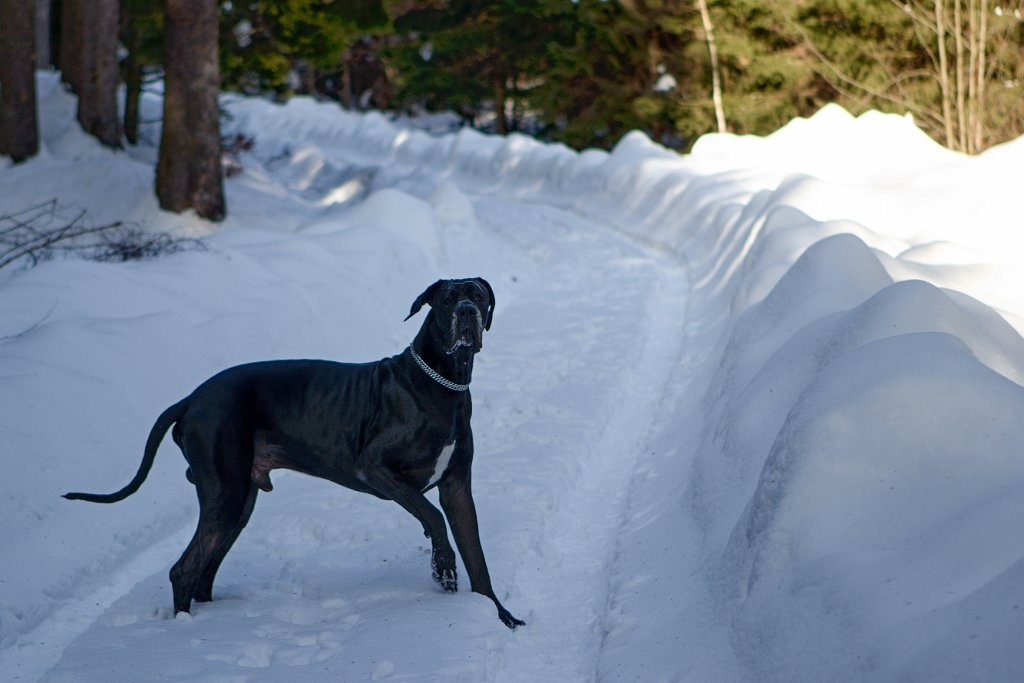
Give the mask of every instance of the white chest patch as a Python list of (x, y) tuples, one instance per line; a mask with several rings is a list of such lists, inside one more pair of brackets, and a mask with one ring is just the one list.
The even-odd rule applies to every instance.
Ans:
[(454, 442), (445, 445), (439, 455), (435, 465), (434, 471), (429, 480), (425, 488), (429, 488), (438, 482), (448, 467), (450, 460), (456, 444)]

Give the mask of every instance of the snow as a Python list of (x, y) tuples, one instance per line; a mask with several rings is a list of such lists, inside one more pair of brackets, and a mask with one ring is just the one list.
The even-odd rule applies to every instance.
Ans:
[[(9, 681), (253, 680), (601, 681), (1012, 681), (1024, 678), (1024, 554), (1018, 542), (1024, 532), (1024, 248), (1023, 138), (971, 158), (943, 150), (904, 118), (872, 112), (856, 117), (832, 105), (767, 137), (708, 135), (681, 157), (632, 132), (610, 153), (462, 132), (440, 135), (298, 97), (283, 105), (225, 95), (229, 131), (254, 137), (240, 174), (226, 180), (230, 217), (221, 225), (159, 211), (151, 191), (157, 124), (144, 125), (141, 146), (117, 153), (101, 148), (73, 124), (74, 103), (49, 72), (39, 74), (43, 153), (18, 167), (0, 159), (0, 215), (55, 198), (70, 216), (83, 209), (94, 224), (120, 220), (203, 238), (206, 248), (124, 265), (61, 260), (0, 272), (0, 429), (5, 473), (0, 482), (0, 670)], [(166, 574), (194, 530), (197, 506), (180, 454), (168, 439), (141, 491), (112, 507), (61, 500), (65, 490), (113, 491), (132, 477), (154, 417), (215, 371), (250, 360), (297, 357), (366, 361), (400, 352), (418, 325), (402, 322), (414, 297), (436, 278), (480, 275), (495, 287), (497, 307), (474, 373), (475, 494), (485, 549), (498, 598), (528, 625), (511, 632), (497, 620), (491, 601), (467, 591), (445, 595), (430, 580), (429, 547), (417, 523), (397, 506), (295, 473), (280, 472), (218, 575), (214, 601), (174, 618)], [(144, 119), (158, 120), (159, 97), (144, 100)]]

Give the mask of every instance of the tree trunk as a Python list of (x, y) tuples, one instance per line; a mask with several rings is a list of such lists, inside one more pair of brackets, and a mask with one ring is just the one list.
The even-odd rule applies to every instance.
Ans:
[(20, 162), (36, 154), (39, 148), (36, 101), (34, 32), (35, 10), (34, 5), (23, 0), (0, 0), (0, 14), (4, 19), (0, 24), (0, 155), (10, 155), (15, 162)]
[(141, 49), (141, 34), (138, 28), (136, 9), (138, 3), (134, 3), (130, 0), (122, 0), (121, 13), (121, 18), (123, 42), (128, 54), (125, 60), (124, 72), (125, 90), (125, 100), (123, 124), (125, 138), (129, 144), (136, 145), (138, 141), (139, 111), (142, 88), (142, 66), (139, 53)]
[(954, 36), (955, 58), (955, 79), (958, 134), (958, 151), (967, 152), (967, 122), (965, 98), (965, 76), (963, 36), (964, 32), (962, 14), (962, 0), (954, 0)]
[(354, 109), (352, 86), (352, 69), (351, 62), (352, 56), (350, 51), (347, 50), (342, 60), (342, 81), (340, 95), (340, 99), (343, 107), (350, 110)]
[(709, 52), (712, 81), (712, 95), (718, 132), (723, 133), (727, 131), (722, 98), (717, 50), (714, 38), (713, 28), (706, 0), (698, 0), (698, 4)]
[(301, 70), (300, 74), (302, 94), (311, 96), (316, 94), (316, 85), (317, 69), (313, 64), (306, 62), (305, 67)]
[(986, 0), (981, 0), (979, 12), (979, 52), (977, 62), (977, 76), (976, 109), (978, 113), (974, 133), (975, 138), (974, 142), (975, 150), (979, 153), (985, 146), (984, 128), (985, 98), (985, 88), (987, 75), (987, 48), (988, 44), (987, 23), (988, 4)]
[(498, 76), (494, 83), (495, 97), (494, 108), (496, 132), (501, 135), (507, 134), (509, 130), (505, 107), (507, 94), (505, 76)]
[(162, 132), (156, 178), (156, 191), (162, 208), (178, 212), (192, 208), (202, 217), (212, 220), (221, 220), (226, 212), (224, 199), (221, 161), (218, 98), (220, 84), (218, 48), (218, 5), (216, 0), (165, 0), (165, 89)]
[(117, 89), (120, 74), (117, 61), (119, 0), (90, 0), (81, 6), (82, 51), (81, 58), (83, 72), (79, 92), (78, 119), (84, 130), (98, 138), (105, 145), (117, 148), (121, 147), (121, 132), (118, 118)]
[(967, 9), (968, 15), (968, 63), (966, 76), (967, 84), (967, 147), (966, 151), (971, 154), (976, 151), (974, 147), (975, 131), (979, 113), (977, 109), (977, 89), (978, 83), (975, 77), (977, 73), (977, 62), (980, 52), (978, 42), (978, 22), (976, 0), (969, 0)]
[(83, 8), (86, 0), (63, 0), (61, 11), (61, 30), (58, 65), (62, 74), (62, 79), (76, 94), (81, 92), (85, 74), (82, 57), (83, 47)]
[(944, 0), (935, 0), (935, 26), (937, 34), (937, 48), (939, 59), (939, 77), (942, 103), (943, 121), (945, 130), (946, 146), (951, 149), (955, 148), (952, 106), (952, 96), (950, 88), (948, 69), (948, 61), (945, 42), (946, 26), (944, 14)]
[(50, 35), (51, 27), (51, 0), (35, 0), (35, 35), (36, 69), (47, 69), (51, 63)]

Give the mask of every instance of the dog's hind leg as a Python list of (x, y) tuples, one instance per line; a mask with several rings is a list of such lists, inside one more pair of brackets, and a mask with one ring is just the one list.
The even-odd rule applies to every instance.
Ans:
[(207, 524), (201, 519), (194, 536), (179, 560), (170, 570), (169, 577), (172, 585), (174, 612), (189, 612), (196, 589), (197, 582), (224, 535), (223, 531)]
[[(175, 612), (189, 611), (193, 599), (209, 599), (212, 580), (224, 556), (244, 526), (255, 500), (251, 493), (255, 490), (250, 479), (252, 463), (251, 434), (247, 440), (245, 430), (216, 414), (210, 416), (197, 412), (185, 417), (176, 440), (186, 456), (199, 501), (200, 513), (196, 532), (177, 563), (171, 568), (169, 577), (172, 585)], [(209, 582), (203, 582), (208, 574)]]
[(247, 524), (252, 514), (259, 489), (252, 486), (238, 521), (228, 535), (220, 541), (199, 580), (196, 586), (194, 599), (199, 602), (208, 602), (212, 600), (212, 588), (217, 571), (229, 551)]
[[(192, 599), (208, 600), (213, 577), (230, 546), (237, 537), (244, 525), (243, 518), (250, 497), (248, 491), (243, 492), (243, 498), (225, 491), (215, 499), (200, 494), (201, 505), (199, 522), (194, 536), (179, 560), (172, 568), (169, 575), (172, 586), (175, 612), (190, 611)], [(202, 580), (209, 575), (209, 586)]]

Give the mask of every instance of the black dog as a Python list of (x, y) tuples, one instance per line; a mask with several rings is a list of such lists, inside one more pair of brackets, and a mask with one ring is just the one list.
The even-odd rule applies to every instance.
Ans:
[(286, 468), (322, 478), (399, 504), (419, 520), (432, 544), (432, 575), (445, 591), (457, 591), (455, 555), (448, 538), (444, 517), (423, 494), (435, 485), (474, 590), (494, 601), (501, 621), (511, 628), (524, 624), (505, 609), (494, 594), (481, 545), (471, 487), (472, 440), (470, 382), (475, 354), (481, 349), (483, 332), (490, 328), (494, 304), (493, 290), (483, 278), (474, 279), (437, 281), (415, 300), (406, 321), (427, 304), (432, 308), (410, 347), (400, 354), (374, 363), (348, 364), (315, 360), (271, 361), (236, 366), (211, 377), (186, 398), (163, 411), (150, 432), (139, 471), (126, 487), (112, 495), (68, 493), (65, 498), (107, 503), (119, 501), (134, 493), (146, 478), (165, 432), (174, 424), (172, 435), (188, 463), (187, 477), (196, 487), (201, 509), (197, 531), (182, 556), (170, 571), (175, 613), (190, 610), (192, 600), (210, 601), (215, 573), (252, 514), (258, 490), (271, 491), (270, 469)]

